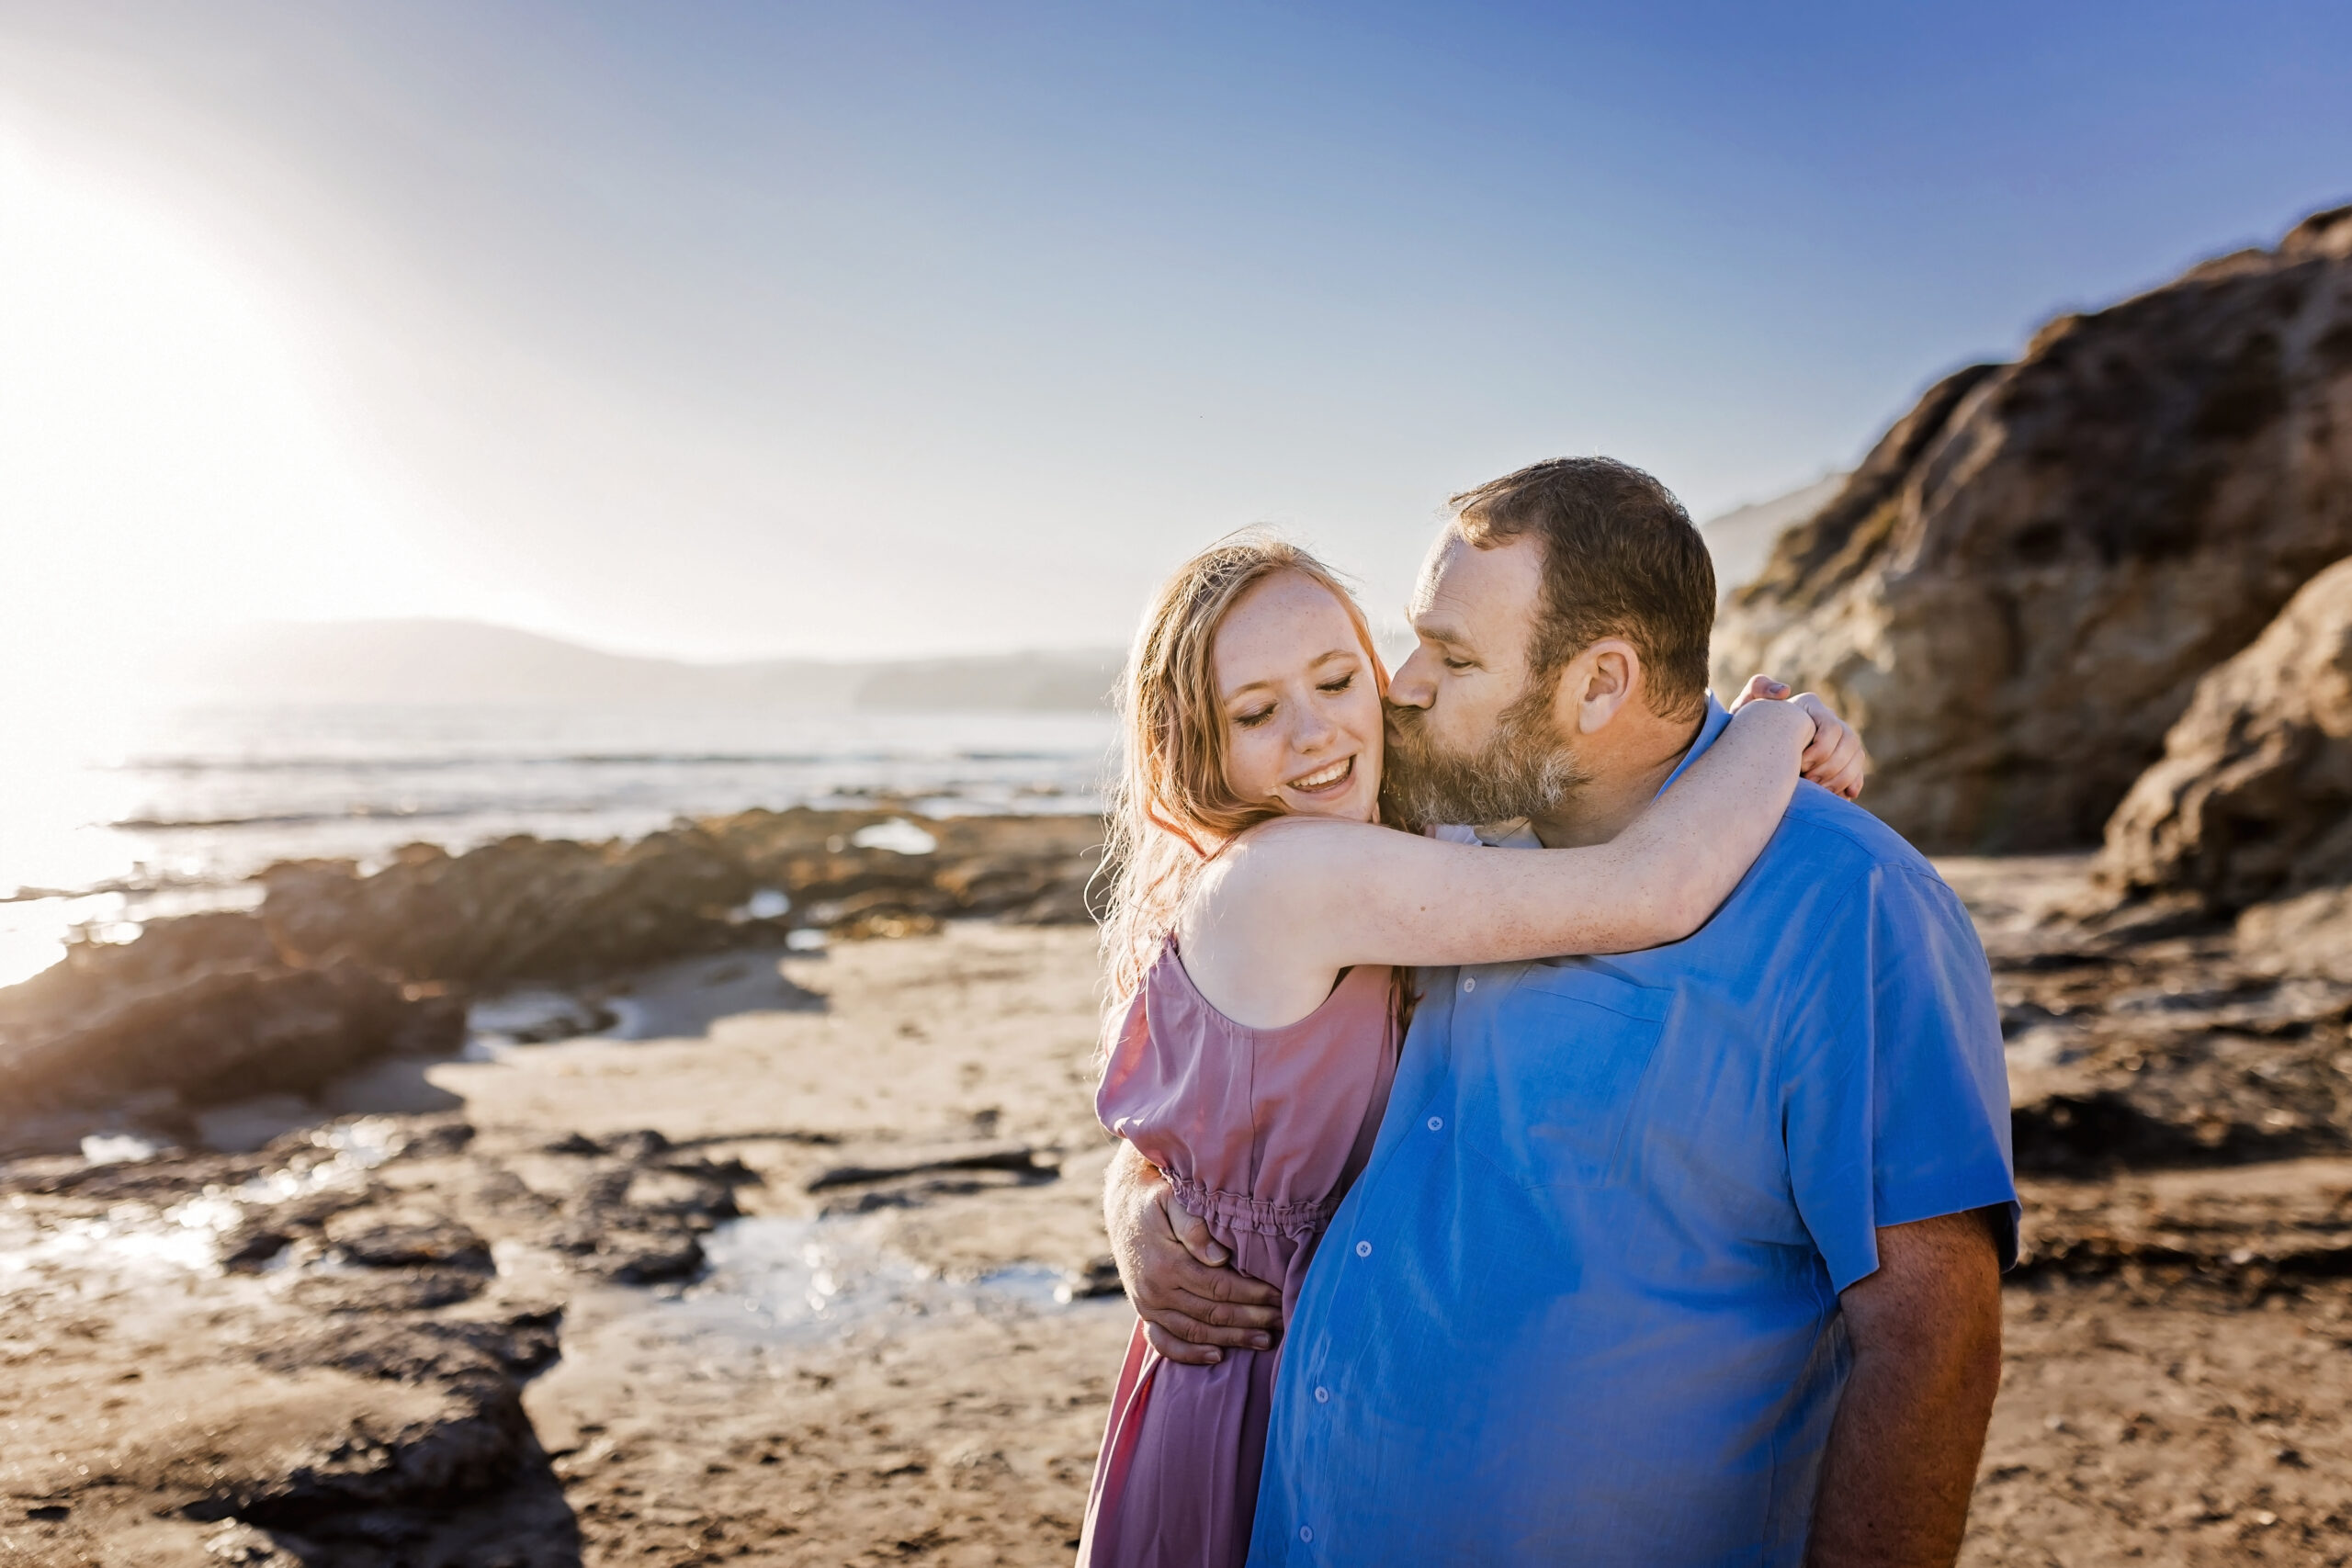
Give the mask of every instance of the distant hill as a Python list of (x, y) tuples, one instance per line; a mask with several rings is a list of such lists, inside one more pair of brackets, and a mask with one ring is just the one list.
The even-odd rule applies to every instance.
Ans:
[(854, 700), (860, 708), (933, 711), (989, 708), (1032, 710), (1080, 710), (1108, 707), (1125, 657), (1118, 649), (1090, 653), (1031, 653), (889, 663), (871, 667), (857, 685)]
[(1779, 536), (1792, 525), (1808, 519), (1836, 496), (1847, 476), (1834, 472), (1798, 490), (1773, 499), (1743, 506), (1700, 524), (1700, 531), (1714, 559), (1719, 596), (1724, 597), (1759, 575)]
[(1123, 656), (1108, 649), (877, 661), (773, 660), (707, 664), (610, 653), (510, 627), (464, 621), (408, 619), (249, 625), (182, 646), (154, 676), (156, 684), (177, 695), (198, 700), (363, 704), (718, 704), (825, 711), (1084, 710), (1105, 707)]

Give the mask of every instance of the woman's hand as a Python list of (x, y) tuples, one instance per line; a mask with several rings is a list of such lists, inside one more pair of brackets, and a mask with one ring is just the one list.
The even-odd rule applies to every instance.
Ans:
[(1814, 717), (1815, 735), (1802, 756), (1802, 776), (1849, 800), (1858, 799), (1866, 778), (1867, 759), (1859, 735), (1812, 692), (1792, 695), (1790, 687), (1761, 673), (1753, 676), (1730, 707), (1735, 712), (1752, 701), (1790, 701)]

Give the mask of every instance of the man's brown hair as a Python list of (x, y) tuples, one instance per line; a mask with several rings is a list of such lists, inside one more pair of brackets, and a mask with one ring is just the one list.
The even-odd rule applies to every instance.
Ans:
[(1709, 639), (1716, 606), (1715, 579), (1710, 554), (1684, 508), (1657, 479), (1611, 457), (1591, 457), (1548, 459), (1453, 496), (1450, 503), (1464, 540), (1483, 549), (1531, 534), (1544, 545), (1543, 602), (1529, 653), (1532, 681), (1554, 676), (1588, 646), (1606, 637), (1622, 637), (1636, 649), (1645, 674), (1648, 705), (1664, 717), (1683, 718), (1702, 710), (1707, 687)]

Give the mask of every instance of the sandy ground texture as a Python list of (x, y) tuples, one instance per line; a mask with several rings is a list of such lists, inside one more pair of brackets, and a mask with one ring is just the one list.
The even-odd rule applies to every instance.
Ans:
[[(295, 1130), (257, 1154), (173, 1156), (119, 1168), (27, 1160), (0, 1172), (0, 1563), (1046, 1563), (1068, 1560), (1129, 1313), (1101, 1287), (1097, 1184), (1108, 1147), (1089, 1115), (1093, 966), (1091, 931), (955, 924), (937, 935), (838, 944), (825, 956), (736, 955), (671, 966), (635, 987), (640, 1041), (583, 1040), (429, 1067), (432, 1109)], [(2044, 1168), (2028, 1178), (2030, 1260), (2007, 1290), (2008, 1363), (1963, 1561), (1974, 1565), (2352, 1562), (2352, 1158), (2285, 1143), (2142, 1169)], [(2239, 1048), (2204, 990), (2183, 990), (2175, 1035), (2155, 1036), (2132, 998), (2174, 958), (2067, 956), (2031, 934), (2077, 870), (2070, 862), (1952, 865), (1985, 927), (2016, 1035), (2081, 1022), (2080, 1051), (2033, 1035), (2029, 1064), (2087, 1108), (2117, 1072), (2116, 1105), (2161, 1130), (2169, 1104), (2121, 1055), (2221, 1072)], [(2306, 1058), (2343, 1051), (2342, 1025), (2307, 998), (2245, 1081), (2278, 1091), (2239, 1120), (2321, 1116)]]
[(17, 1161), (0, 1180), (0, 1284), (9, 1306), (0, 1360), (0, 1562), (402, 1563), (1051, 1562), (1069, 1556), (1128, 1313), (1104, 1288), (1098, 1182), (1110, 1146), (1090, 1118), (1093, 954), (1090, 931), (966, 924), (932, 937), (841, 944), (823, 957), (736, 954), (667, 966), (630, 988), (637, 1031), (673, 1038), (573, 1041), (428, 1068), (433, 1113), (367, 1116), (291, 1132), (254, 1155), (191, 1155), (106, 1168), (63, 1159)]

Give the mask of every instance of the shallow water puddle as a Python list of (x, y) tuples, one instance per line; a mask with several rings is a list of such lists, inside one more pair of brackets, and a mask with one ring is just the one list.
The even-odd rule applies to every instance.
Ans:
[(1080, 1321), (1125, 1307), (1123, 1298), (1069, 1300), (1069, 1285), (1058, 1271), (1034, 1265), (1011, 1266), (973, 1280), (944, 1280), (881, 1245), (872, 1218), (796, 1219), (757, 1215), (727, 1223), (705, 1238), (710, 1264), (701, 1279), (683, 1287), (587, 1286), (573, 1293), (563, 1315), (561, 1360), (528, 1385), (524, 1404), (549, 1452), (596, 1454), (615, 1444), (614, 1423), (734, 1421), (745, 1405), (773, 1397), (745, 1391), (788, 1380), (837, 1347), (912, 1339), (930, 1331), (986, 1322)]
[(729, 953), (692, 956), (648, 967), (615, 982), (578, 990), (544, 987), (521, 987), (480, 998), (469, 1008), (463, 1061), (493, 1062), (587, 1041), (635, 1041), (704, 1038), (719, 1021), (749, 1013), (814, 1010), (823, 1000), (787, 979), (780, 966), (784, 959), (823, 951), (823, 933), (796, 930), (785, 942), (748, 947)]
[[(219, 1273), (220, 1239), (242, 1223), (251, 1208), (269, 1206), (357, 1179), (401, 1151), (405, 1140), (398, 1123), (388, 1118), (369, 1117), (321, 1128), (311, 1138), (321, 1157), (301, 1156), (286, 1167), (266, 1171), (234, 1187), (208, 1186), (199, 1193), (164, 1205), (131, 1200), (113, 1204), (104, 1214), (35, 1224), (26, 1215), (27, 1199), (16, 1195), (0, 1213), (0, 1278), (36, 1269), (74, 1270), (95, 1275), (136, 1275), (166, 1272)], [(155, 1151), (135, 1139), (86, 1140), (85, 1148), (96, 1145), (91, 1164), (137, 1163)]]
[(855, 1327), (943, 1314), (1081, 1311), (1061, 1272), (1034, 1264), (1012, 1265), (971, 1280), (945, 1280), (881, 1246), (874, 1222), (854, 1218), (814, 1219), (755, 1216), (722, 1224), (705, 1241), (710, 1267), (691, 1285), (654, 1292), (646, 1308), (647, 1323), (686, 1337), (707, 1335), (763, 1342), (807, 1342), (829, 1338)]

